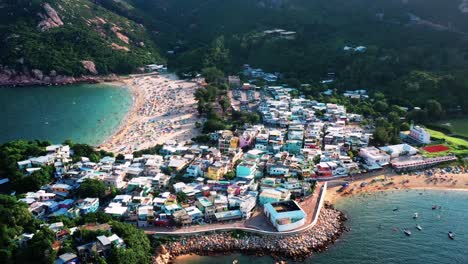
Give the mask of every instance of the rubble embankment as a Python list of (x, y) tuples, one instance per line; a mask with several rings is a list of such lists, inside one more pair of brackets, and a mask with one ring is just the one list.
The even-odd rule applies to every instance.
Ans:
[(346, 217), (343, 213), (335, 209), (331, 205), (326, 205), (321, 212), (317, 224), (312, 228), (299, 234), (289, 235), (259, 235), (251, 233), (239, 232), (229, 232), (209, 233), (201, 235), (181, 237), (175, 241), (169, 242), (159, 247), (154, 258), (154, 262), (159, 264), (166, 263), (178, 256), (190, 254), (204, 255), (223, 254), (227, 254), (237, 252), (259, 256), (268, 255), (274, 256), (277, 260), (286, 259), (291, 259), (295, 261), (302, 261), (316, 252), (326, 250), (329, 245), (334, 243), (346, 229), (344, 224)]

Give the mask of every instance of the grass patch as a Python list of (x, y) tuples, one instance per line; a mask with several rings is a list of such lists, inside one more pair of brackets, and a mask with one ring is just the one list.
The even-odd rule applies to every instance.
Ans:
[(434, 130), (430, 129), (426, 129), (430, 134), (432, 138), (438, 139), (444, 141), (450, 145), (454, 145), (463, 146), (467, 148), (468, 148), (468, 141), (458, 138), (449, 136), (441, 132)]
[(468, 118), (459, 118), (455, 119), (451, 119), (440, 121), (434, 124), (436, 127), (440, 127), (448, 130), (452, 133), (458, 135), (466, 137), (468, 137)]
[[(433, 138), (439, 140), (446, 143), (450, 148), (452, 150), (448, 151), (452, 153), (460, 157), (467, 157), (468, 155), (468, 141), (459, 138), (448, 136), (445, 134), (441, 132), (435, 130), (429, 129), (426, 130), (430, 133), (432, 139)], [(445, 152), (440, 152), (442, 153), (433, 153), (436, 154), (441, 154)]]

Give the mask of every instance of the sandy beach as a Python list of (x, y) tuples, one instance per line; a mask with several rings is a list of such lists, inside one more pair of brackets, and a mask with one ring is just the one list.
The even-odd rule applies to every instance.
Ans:
[[(337, 192), (341, 187), (341, 185), (333, 187), (329, 187), (326, 196), (326, 202), (334, 203), (339, 199), (352, 195), (364, 193), (372, 193), (391, 190), (414, 189), (418, 189), (423, 190), (427, 189), (450, 190), (463, 190), (468, 191), (468, 173), (460, 173), (458, 174), (443, 172), (439, 169), (434, 169), (434, 174), (430, 176), (422, 172), (418, 175), (414, 173), (411, 174), (399, 175), (390, 170), (383, 171), (379, 173), (375, 173), (371, 175), (354, 176), (354, 179), (346, 178), (342, 180), (349, 181), (350, 185), (344, 192)], [(368, 184), (364, 187), (360, 187), (363, 182)]]
[(182, 143), (189, 141), (199, 133), (195, 126), (195, 122), (202, 122), (198, 116), (196, 101), (194, 95), (198, 87), (197, 83), (183, 80), (177, 80), (168, 75), (143, 75), (126, 78), (112, 84), (128, 87), (131, 91), (133, 96), (133, 104), (131, 109), (127, 114), (117, 132), (115, 133), (99, 146), (100, 149), (120, 153), (130, 153), (172, 140)]

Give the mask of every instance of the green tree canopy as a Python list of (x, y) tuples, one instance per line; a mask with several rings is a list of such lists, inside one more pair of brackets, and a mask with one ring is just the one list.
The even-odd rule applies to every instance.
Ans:
[(225, 82), (225, 77), (223, 72), (217, 68), (215, 67), (209, 67), (202, 69), (202, 75), (204, 76), (207, 83), (212, 83), (219, 84)]
[(426, 102), (425, 107), (429, 119), (434, 120), (438, 120), (443, 117), (444, 113), (444, 112), (441, 105), (437, 100), (431, 99)]
[(113, 248), (111, 252), (111, 256), (109, 256), (108, 261), (110, 263), (125, 263), (146, 264), (151, 262), (151, 253), (152, 249), (151, 244), (149, 239), (146, 235), (143, 230), (139, 229), (132, 225), (125, 223), (113, 221), (112, 226), (112, 231), (122, 238), (127, 246), (126, 248)]
[(100, 180), (96, 179), (86, 179), (80, 186), (76, 191), (76, 193), (79, 197), (84, 198), (90, 197), (91, 198), (101, 198), (105, 197), (107, 189), (108, 189), (106, 185)]

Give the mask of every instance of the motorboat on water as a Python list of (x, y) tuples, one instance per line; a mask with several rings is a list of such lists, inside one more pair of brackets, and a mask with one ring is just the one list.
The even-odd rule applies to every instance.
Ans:
[(416, 227), (420, 232), (422, 229), (422, 227), (418, 224), (417, 223)]
[(433, 205), (432, 208), (432, 210), (436, 210), (437, 209), (437, 205)]
[(449, 231), (448, 233), (448, 237), (452, 240), (454, 240), (455, 236), (453, 233), (454, 232)]
[(392, 210), (394, 211), (398, 211), (398, 207), (397, 207)]
[(418, 213), (414, 213), (413, 218), (413, 219), (417, 219), (419, 217)]
[(407, 236), (411, 236), (412, 232), (411, 234), (411, 231), (405, 228), (404, 231), (404, 232)]

